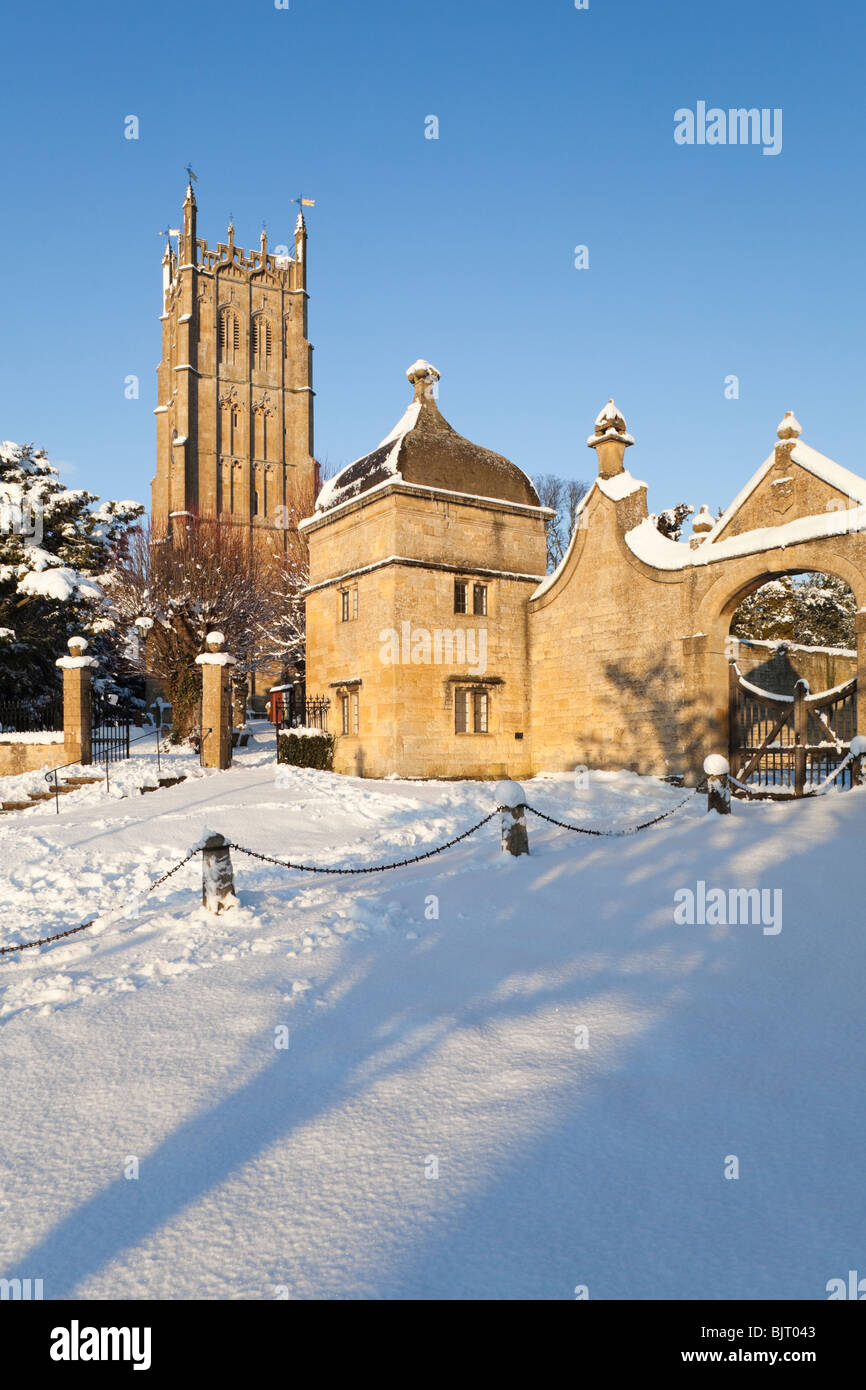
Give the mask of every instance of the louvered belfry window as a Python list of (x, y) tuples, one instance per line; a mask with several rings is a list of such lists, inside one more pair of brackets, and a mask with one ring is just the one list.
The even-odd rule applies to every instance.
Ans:
[(258, 315), (253, 321), (253, 357), (255, 369), (263, 372), (268, 369), (272, 351), (272, 329), (270, 321), (262, 315)]
[(232, 310), (226, 309), (221, 311), (219, 318), (218, 339), (220, 361), (233, 366), (237, 360), (240, 349), (240, 327), (238, 317)]

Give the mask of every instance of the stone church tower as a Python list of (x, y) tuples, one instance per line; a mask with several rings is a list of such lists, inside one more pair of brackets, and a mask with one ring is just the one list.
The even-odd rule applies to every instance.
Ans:
[(302, 212), (295, 223), (294, 256), (269, 254), (264, 230), (259, 250), (248, 253), (234, 243), (234, 227), (229, 225), (227, 242), (212, 250), (196, 234), (196, 199), (190, 182), (187, 188), (177, 254), (168, 243), (163, 259), (162, 357), (158, 369), (157, 466), (152, 485), (153, 524), (156, 535), (168, 535), (182, 516), (221, 517), (276, 541), (275, 550), (285, 544), (286, 518), (297, 482), (314, 483), (312, 349), (307, 337), (307, 234)]

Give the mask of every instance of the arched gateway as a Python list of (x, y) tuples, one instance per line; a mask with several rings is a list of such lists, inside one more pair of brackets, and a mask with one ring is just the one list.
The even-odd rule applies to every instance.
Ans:
[(634, 443), (613, 401), (600, 412), (588, 442), (598, 458), (598, 475), (583, 502), (568, 552), (553, 575), (542, 577), (546, 512), (523, 471), (455, 433), (439, 413), (433, 388), (439, 373), (422, 361), (409, 370), (416, 400), (378, 448), (347, 467), (321, 493), (314, 516), (302, 524), (309, 540), (311, 575), (307, 597), (308, 689), (329, 695), (337, 712), (335, 769), (375, 776), (523, 776), (584, 766), (699, 778), (706, 753), (730, 751), (730, 620), (742, 598), (767, 579), (796, 572), (820, 571), (843, 578), (857, 599), (857, 728), (866, 730), (866, 481), (803, 443), (793, 414), (784, 416), (774, 449), (718, 521), (702, 510), (686, 543), (662, 537), (647, 509), (646, 485), (624, 468), (625, 449)]

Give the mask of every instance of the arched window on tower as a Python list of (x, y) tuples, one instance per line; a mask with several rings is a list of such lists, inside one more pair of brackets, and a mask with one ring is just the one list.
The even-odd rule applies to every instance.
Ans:
[(240, 328), (238, 316), (232, 309), (225, 308), (220, 311), (218, 336), (219, 356), (220, 362), (229, 365), (234, 365), (237, 361), (240, 349)]
[(268, 371), (272, 352), (273, 339), (272, 327), (269, 319), (260, 313), (253, 320), (253, 361), (254, 369), (258, 371)]

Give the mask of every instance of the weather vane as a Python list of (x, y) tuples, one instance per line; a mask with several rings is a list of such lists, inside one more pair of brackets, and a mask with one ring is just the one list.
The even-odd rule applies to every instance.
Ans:
[(315, 207), (315, 200), (301, 196), (300, 197), (290, 199), (291, 201), (298, 204), (301, 211), (302, 211), (303, 207)]
[(185, 167), (188, 174), (189, 182), (197, 181), (197, 175), (193, 171), (189, 162)]

